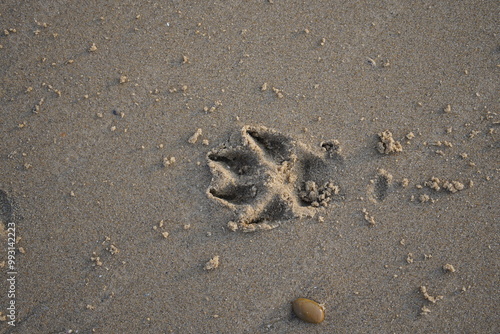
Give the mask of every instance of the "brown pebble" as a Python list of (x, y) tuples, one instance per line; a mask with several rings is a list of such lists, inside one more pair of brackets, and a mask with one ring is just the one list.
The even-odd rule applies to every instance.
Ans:
[(313, 323), (320, 323), (324, 320), (325, 312), (324, 306), (312, 300), (304, 298), (298, 298), (292, 302), (292, 308), (297, 317), (306, 322)]

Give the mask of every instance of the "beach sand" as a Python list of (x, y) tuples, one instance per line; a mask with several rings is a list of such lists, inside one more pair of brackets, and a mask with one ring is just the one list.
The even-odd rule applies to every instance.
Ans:
[[(499, 1), (484, 1), (253, 1), (23, 1), (5, 0), (0, 5), (0, 210), (1, 228), (0, 333), (499, 333), (499, 123)], [(319, 324), (304, 323), (292, 313), (291, 302), (300, 296), (325, 304), (325, 320)]]

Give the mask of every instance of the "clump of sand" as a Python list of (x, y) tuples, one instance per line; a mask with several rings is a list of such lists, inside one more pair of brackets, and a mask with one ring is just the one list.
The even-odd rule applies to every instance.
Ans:
[(432, 177), (430, 180), (425, 182), (424, 185), (436, 191), (441, 191), (439, 190), (443, 189), (451, 193), (455, 193), (464, 189), (465, 188), (464, 184), (458, 181), (450, 180), (451, 181), (445, 180), (440, 180), (440, 179), (436, 177)]
[(219, 257), (220, 256), (216, 255), (207, 262), (206, 262), (204, 266), (204, 270), (210, 271), (211, 270), (218, 268), (220, 264)]
[(392, 154), (400, 152), (402, 152), (402, 147), (401, 143), (393, 139), (393, 135), (392, 134), (389, 130), (385, 130), (384, 132), (378, 134), (379, 136), (379, 140), (380, 140), (377, 144), (377, 150), (382, 154)]

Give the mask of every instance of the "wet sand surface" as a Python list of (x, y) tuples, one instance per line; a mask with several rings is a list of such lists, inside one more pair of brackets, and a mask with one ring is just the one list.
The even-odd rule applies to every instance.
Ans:
[[(499, 333), (499, 130), (499, 3), (495, 1), (380, 1), (143, 1), (50, 1), (4, 1), (0, 5), (0, 208), (1, 230), (0, 333)], [(290, 303), (300, 296), (325, 304), (325, 321), (309, 325), (294, 315)], [(15, 298), (9, 297), (8, 226), (16, 226)], [(10, 324), (8, 305), (15, 300), (15, 327)]]

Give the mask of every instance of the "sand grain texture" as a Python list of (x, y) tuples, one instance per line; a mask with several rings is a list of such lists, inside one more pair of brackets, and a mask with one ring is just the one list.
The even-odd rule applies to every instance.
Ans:
[[(141, 2), (126, 0), (112, 3), (67, 1), (46, 2), (5, 0), (0, 5), (0, 218), (4, 227), (0, 236), (0, 333), (370, 333), (498, 333), (499, 157), (498, 75), (500, 60), (498, 33), (500, 4), (496, 1), (381, 2), (363, 1), (175, 1)], [(17, 303), (15, 328), (4, 322), (8, 301), (6, 224), (16, 223)], [(300, 296), (325, 303), (329, 309), (322, 324), (307, 324), (294, 317), (289, 303)], [(204, 264), (217, 254), (222, 265), (205, 271)], [(216, 168), (223, 178), (212, 182)], [(443, 295), (435, 304), (429, 300)]]

